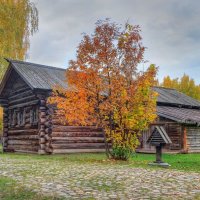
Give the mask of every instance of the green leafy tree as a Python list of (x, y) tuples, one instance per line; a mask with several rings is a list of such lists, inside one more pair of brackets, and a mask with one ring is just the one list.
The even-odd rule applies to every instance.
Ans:
[(28, 0), (0, 0), (0, 64), (1, 68), (0, 73), (0, 78), (1, 78), (7, 66), (7, 62), (3, 59), (6, 57), (16, 59), (24, 60), (27, 54), (30, 45), (29, 36), (36, 32), (38, 29), (38, 11), (34, 4)]

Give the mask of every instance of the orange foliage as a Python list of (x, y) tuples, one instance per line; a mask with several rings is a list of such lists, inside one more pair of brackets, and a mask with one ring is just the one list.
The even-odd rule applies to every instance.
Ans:
[[(112, 142), (113, 147), (118, 147), (126, 149), (134, 150), (138, 144), (138, 136), (143, 129), (144, 131), (155, 118), (156, 100), (156, 94), (151, 90), (151, 86), (154, 85), (157, 68), (152, 64), (147, 71), (142, 73), (137, 70), (137, 65), (143, 61), (143, 54), (145, 49), (141, 42), (140, 30), (139, 26), (133, 26), (129, 24), (125, 25), (124, 29), (118, 25), (107, 20), (104, 21), (97, 21), (93, 36), (84, 35), (83, 39), (79, 45), (77, 51), (77, 59), (74, 61), (70, 61), (70, 65), (66, 73), (68, 85), (67, 89), (56, 87), (54, 90), (53, 96), (50, 100), (51, 103), (56, 103), (60, 111), (64, 115), (66, 120), (71, 124), (78, 125), (96, 125), (104, 128), (108, 141)], [(112, 152), (109, 152), (112, 157)]]

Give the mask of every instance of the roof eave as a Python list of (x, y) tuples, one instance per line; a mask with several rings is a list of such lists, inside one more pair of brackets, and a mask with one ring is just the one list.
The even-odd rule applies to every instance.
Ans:
[(46, 96), (50, 96), (52, 92), (52, 89), (47, 89), (39, 88), (35, 88), (34, 87), (33, 92), (41, 94), (45, 94)]
[(183, 108), (196, 109), (200, 109), (200, 106), (189, 105), (183, 104), (171, 103), (165, 102), (161, 102), (157, 101), (157, 106), (165, 106), (176, 107)]
[(0, 84), (0, 98), (2, 96), (2, 92), (5, 87), (7, 81), (11, 73), (12, 69), (11, 63), (10, 63), (6, 71)]
[(157, 114), (158, 116), (166, 118), (174, 121), (181, 124), (196, 125), (198, 125), (199, 124), (200, 126), (200, 122), (194, 121), (190, 120), (192, 121), (184, 120), (179, 120), (171, 116), (163, 114), (159, 112), (157, 112)]

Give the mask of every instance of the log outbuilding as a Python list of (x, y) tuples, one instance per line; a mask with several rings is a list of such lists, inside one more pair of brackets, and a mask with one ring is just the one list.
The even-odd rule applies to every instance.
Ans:
[(158, 93), (157, 106), (157, 120), (152, 124), (150, 126), (148, 130), (143, 132), (141, 139), (141, 144), (137, 151), (142, 152), (155, 152), (155, 148), (147, 142), (155, 126), (162, 126), (165, 130), (171, 140), (171, 144), (165, 145), (165, 151), (184, 152), (182, 153), (191, 152), (200, 152), (200, 102), (174, 89), (165, 88), (161, 87), (154, 87), (153, 89)]
[[(0, 85), (0, 104), (3, 108), (3, 150), (11, 152), (26, 152), (43, 154), (58, 153), (91, 152), (101, 152), (105, 151), (105, 142), (102, 129), (92, 126), (76, 127), (61, 123), (57, 114), (55, 106), (48, 104), (47, 99), (51, 95), (53, 86), (58, 85), (66, 87), (65, 74), (65, 69), (58, 68), (20, 61), (10, 60), (8, 58), (9, 66)], [(171, 143), (165, 146), (165, 149), (169, 151), (192, 152), (200, 152), (200, 102), (189, 97), (173, 89), (154, 87), (153, 89), (159, 94), (157, 104), (157, 112), (158, 118), (150, 127), (147, 131), (144, 131), (140, 139), (141, 144), (137, 151), (152, 152), (155, 148), (147, 142), (150, 135), (155, 126), (162, 126), (171, 140)]]

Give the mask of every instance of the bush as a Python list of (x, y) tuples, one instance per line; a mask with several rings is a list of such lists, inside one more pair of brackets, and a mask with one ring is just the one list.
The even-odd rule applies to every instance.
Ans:
[(113, 146), (112, 149), (112, 158), (116, 160), (128, 160), (131, 155), (133, 152), (130, 148), (118, 146)]

